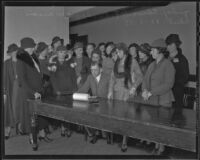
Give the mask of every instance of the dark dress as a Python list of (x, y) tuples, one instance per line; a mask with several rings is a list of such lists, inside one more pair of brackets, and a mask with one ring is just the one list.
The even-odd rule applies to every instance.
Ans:
[(175, 99), (175, 103), (172, 105), (177, 109), (181, 109), (183, 106), (184, 88), (185, 84), (188, 82), (189, 74), (189, 67), (188, 62), (186, 58), (182, 53), (182, 51), (179, 47), (178, 52), (178, 54), (171, 60), (174, 66), (176, 71), (175, 76), (175, 81), (174, 85), (172, 89)]
[[(42, 73), (37, 70), (34, 64), (33, 60), (34, 59), (39, 66), (39, 62), (37, 58), (34, 54), (31, 56), (25, 51), (21, 49), (19, 54), (18, 52), (17, 59), (18, 59), (17, 64), (17, 70), (19, 82), (19, 88), (17, 105), (19, 117), (19, 121), (21, 125), (22, 132), (26, 133), (30, 133), (31, 125), (30, 119), (31, 115), (29, 108), (27, 107), (28, 105), (27, 99), (32, 98), (34, 98), (34, 93), (37, 92), (43, 94)], [(48, 125), (47, 121), (40, 117), (38, 117), (39, 130), (44, 128), (48, 126)]]
[(18, 90), (19, 87), (18, 82), (18, 78), (16, 70), (16, 63), (18, 62), (13, 62), (12, 59), (9, 59), (5, 61), (4, 66), (4, 82), (3, 80), (4, 86), (4, 94), (6, 95), (6, 99), (4, 109), (4, 121), (5, 127), (11, 126), (9, 127), (14, 127), (18, 120), (19, 120), (19, 116), (17, 114), (16, 104), (17, 100)]
[(39, 59), (40, 66), (42, 74), (43, 85), (44, 91), (44, 95), (45, 97), (51, 95), (53, 89), (51, 84), (50, 81), (50, 73), (48, 69), (48, 59)]
[[(79, 88), (84, 84), (87, 79), (88, 75), (92, 72), (90, 72), (91, 59), (87, 58), (89, 57), (84, 56), (80, 59), (82, 60), (78, 60), (77, 58), (74, 58), (74, 61), (78, 64), (75, 68), (77, 77), (79, 76), (83, 77), (82, 78), (80, 82), (80, 85), (77, 87)], [(80, 63), (80, 67), (79, 65)]]
[(57, 57), (55, 60), (56, 64), (54, 64), (57, 68), (55, 72), (50, 72), (50, 80), (52, 84), (53, 88), (54, 94), (56, 94), (56, 92), (61, 92), (61, 94), (66, 94), (75, 92), (77, 90), (76, 77), (75, 69), (72, 66), (71, 68), (71, 64), (74, 62), (71, 59), (67, 61), (64, 61), (62, 65), (57, 59)]
[[(142, 73), (143, 75), (144, 77), (146, 72), (147, 71), (148, 67), (154, 60), (152, 58), (149, 58), (145, 61), (139, 61), (139, 65)], [(140, 94), (142, 93), (142, 84), (140, 84), (137, 89), (137, 93)]]
[[(54, 64), (49, 64), (50, 68), (52, 66), (56, 66), (57, 68), (55, 72), (50, 71), (50, 80), (53, 90), (53, 95), (56, 95), (56, 92), (60, 92), (60, 94), (58, 98), (62, 98), (61, 97), (66, 95), (67, 94), (71, 94), (75, 92), (77, 90), (76, 77), (75, 69), (72, 67), (71, 66), (72, 63), (74, 63), (73, 59), (69, 59), (68, 61), (64, 61), (63, 64), (60, 64), (60, 63), (56, 57), (54, 61), (56, 63)], [(55, 128), (60, 125), (60, 121), (58, 120), (50, 119), (50, 122)], [(62, 121), (62, 125), (63, 125), (68, 128), (70, 128), (70, 124), (68, 123), (63, 123)]]
[(148, 67), (153, 61), (153, 59), (151, 58), (149, 58), (145, 61), (139, 61), (139, 65), (141, 70), (143, 74), (144, 76), (146, 72)]

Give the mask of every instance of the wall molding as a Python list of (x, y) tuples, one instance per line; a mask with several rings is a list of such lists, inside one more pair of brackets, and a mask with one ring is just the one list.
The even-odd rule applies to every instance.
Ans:
[(142, 2), (135, 2), (131, 3), (130, 1), (130, 6), (132, 7), (127, 7), (104, 13), (93, 16), (88, 17), (78, 20), (70, 22), (69, 25), (71, 27), (79, 25), (96, 21), (104, 19), (113, 17), (118, 16), (135, 12), (146, 9), (153, 7), (157, 7), (169, 5), (170, 2), (144, 2), (146, 3)]

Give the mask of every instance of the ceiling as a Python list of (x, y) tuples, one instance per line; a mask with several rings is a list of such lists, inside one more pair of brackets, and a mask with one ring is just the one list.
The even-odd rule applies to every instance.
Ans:
[(94, 7), (96, 6), (91, 6), (89, 7), (65, 7), (64, 10), (64, 15), (68, 17), (69, 17), (69, 21), (75, 21), (89, 17), (104, 13), (112, 11), (123, 8), (128, 7), (126, 6), (120, 6), (112, 7), (102, 6)]
[(72, 6), (68, 7), (64, 7), (64, 14), (66, 17), (70, 17), (75, 14), (81, 12), (82, 12), (89, 9), (94, 8), (93, 6), (83, 6), (85, 7), (81, 6), (83, 7), (77, 6)]

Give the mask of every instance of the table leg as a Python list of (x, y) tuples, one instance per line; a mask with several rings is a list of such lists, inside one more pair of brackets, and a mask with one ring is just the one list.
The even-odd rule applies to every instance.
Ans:
[(35, 152), (38, 148), (37, 139), (37, 122), (36, 118), (37, 120), (37, 116), (34, 112), (31, 118), (31, 132), (33, 139), (32, 148)]
[(111, 142), (112, 145), (113, 143), (113, 134), (115, 134), (111, 132), (110, 136)]

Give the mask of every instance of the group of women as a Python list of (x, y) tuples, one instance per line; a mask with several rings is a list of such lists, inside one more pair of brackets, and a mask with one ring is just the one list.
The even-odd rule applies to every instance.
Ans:
[[(25, 134), (29, 133), (30, 137), (30, 143), (32, 143), (32, 136), (30, 133), (30, 115), (27, 103), (27, 98), (39, 98), (50, 95), (60, 96), (75, 92), (83, 86), (91, 72), (90, 68), (91, 62), (99, 62), (102, 66), (103, 73), (109, 76), (110, 78), (107, 96), (108, 99), (116, 99), (126, 101), (131, 98), (134, 99), (140, 98), (142, 101), (154, 103), (166, 107), (172, 107), (179, 108), (183, 107), (183, 89), (188, 80), (189, 72), (188, 61), (182, 53), (180, 46), (181, 42), (178, 34), (170, 34), (164, 39), (161, 38), (154, 41), (152, 44), (144, 43), (140, 45), (133, 43), (128, 46), (124, 43), (113, 44), (113, 42), (101, 43), (97, 46), (93, 43), (88, 43), (85, 47), (82, 42), (78, 42), (73, 45), (64, 45), (64, 41), (59, 37), (54, 37), (50, 46), (43, 42), (36, 43), (32, 38), (26, 37), (20, 41), (20, 48), (15, 44), (9, 45), (7, 52), (11, 59), (6, 60), (4, 66), (4, 90), (5, 134), (5, 139), (10, 138), (11, 128), (16, 128), (17, 134)], [(39, 116), (39, 139), (48, 142), (52, 141), (47, 136), (49, 125), (55, 126), (54, 122)], [(70, 135), (70, 130), (65, 123), (59, 122), (61, 125), (61, 135), (65, 136), (65, 134)], [(154, 154), (161, 154), (164, 150), (163, 144), (155, 144)], [(125, 134), (122, 141), (121, 150), (126, 152), (127, 148), (127, 138)], [(92, 94), (90, 89), (88, 93)]]

